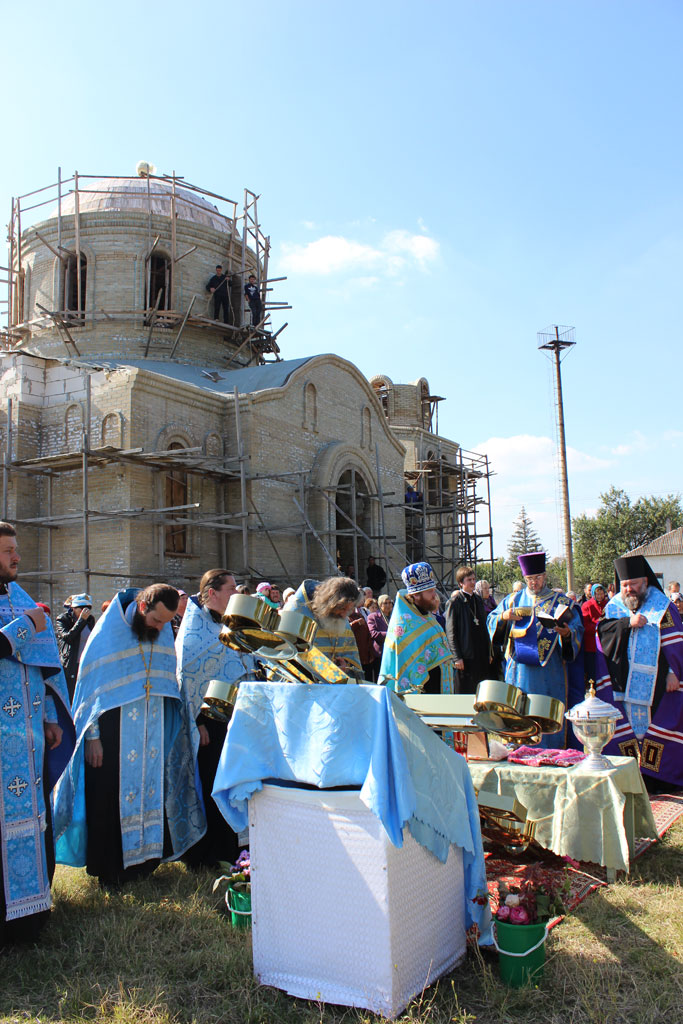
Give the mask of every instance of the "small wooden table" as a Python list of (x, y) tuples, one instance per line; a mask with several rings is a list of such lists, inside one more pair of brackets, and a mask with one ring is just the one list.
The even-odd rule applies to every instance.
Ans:
[(469, 766), (475, 789), (515, 796), (527, 809), (528, 818), (536, 822), (535, 840), (543, 847), (561, 856), (568, 856), (579, 861), (598, 863), (606, 868), (608, 881), (614, 881), (618, 870), (628, 871), (633, 858), (636, 838), (657, 838), (657, 831), (648, 795), (636, 761), (629, 757), (609, 757), (614, 767), (598, 772), (582, 769), (581, 764), (570, 768), (547, 766), (535, 767), (508, 762), (470, 761)]

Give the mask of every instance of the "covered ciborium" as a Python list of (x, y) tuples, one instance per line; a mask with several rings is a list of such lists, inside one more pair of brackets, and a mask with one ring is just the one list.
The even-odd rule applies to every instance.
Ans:
[(612, 763), (601, 752), (614, 736), (616, 724), (620, 717), (620, 713), (614, 706), (599, 699), (596, 695), (592, 681), (588, 697), (566, 713), (566, 718), (571, 722), (575, 736), (583, 746), (586, 758), (580, 765), (582, 769), (601, 770), (612, 768)]

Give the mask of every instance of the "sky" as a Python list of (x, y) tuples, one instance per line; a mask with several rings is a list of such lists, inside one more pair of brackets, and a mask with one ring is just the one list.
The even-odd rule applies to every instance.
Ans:
[(678, 493), (683, 451), (680, 357), (683, 184), (681, 114), (683, 7), (679, 0), (448, 0), (368, 0), (337, 5), (311, 0), (144, 5), (121, 0), (115, 5), (34, 3), (23, 7), (1, 0), (4, 158), (0, 163), (0, 208), (9, 220), (11, 197), (54, 182), (57, 174), (133, 174), (138, 160), (239, 201), (245, 186), (259, 194), (259, 219), (272, 244), (270, 276), (287, 276), (273, 296), (293, 303), (280, 342), (285, 359), (336, 351), (370, 376), (381, 373), (402, 384), (424, 377), (440, 397), (439, 433), (489, 457), (495, 551), (503, 555), (522, 504), (550, 555), (562, 555), (551, 364), (537, 345), (537, 333), (552, 324), (574, 326), (576, 342), (562, 365), (572, 515), (593, 514), (611, 484), (632, 495)]

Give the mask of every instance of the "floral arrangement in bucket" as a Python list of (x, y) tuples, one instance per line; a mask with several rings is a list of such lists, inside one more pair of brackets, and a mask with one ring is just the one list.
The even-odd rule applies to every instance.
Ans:
[(508, 887), (503, 881), (498, 883), (498, 908), (495, 915), (496, 920), (515, 925), (525, 925), (548, 921), (566, 913), (565, 898), (569, 895), (570, 885), (569, 875), (565, 872), (564, 879), (559, 887), (537, 877), (528, 877), (517, 886)]
[(226, 882), (228, 887), (237, 892), (247, 893), (251, 893), (251, 882), (250, 855), (249, 851), (245, 849), (240, 854), (235, 864), (231, 865), (226, 862), (219, 862), (221, 867), (231, 873), (229, 874), (224, 874), (217, 878), (213, 884), (212, 891), (215, 892), (221, 883)]
[(213, 884), (212, 891), (215, 892), (222, 883), (226, 881), (225, 903), (231, 915), (233, 926), (243, 928), (249, 926), (251, 915), (251, 878), (250, 855), (249, 850), (243, 850), (234, 865), (225, 864), (221, 863), (221, 867), (225, 866), (230, 873), (221, 875)]
[(554, 885), (543, 872), (532, 868), (518, 886), (508, 886), (502, 881), (498, 883), (498, 908), (494, 916), (495, 927), (494, 943), (499, 953), (499, 969), (502, 980), (510, 986), (518, 987), (540, 977), (545, 959), (545, 943), (551, 920), (566, 913), (565, 900), (570, 890), (570, 880), (566, 869), (561, 885)]

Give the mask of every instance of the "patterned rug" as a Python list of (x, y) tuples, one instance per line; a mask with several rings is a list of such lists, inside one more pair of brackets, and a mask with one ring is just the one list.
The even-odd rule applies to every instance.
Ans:
[[(497, 910), (498, 882), (502, 881), (509, 886), (517, 886), (531, 875), (556, 888), (561, 886), (566, 873), (569, 877), (570, 891), (566, 903), (568, 913), (573, 910), (589, 895), (599, 887), (607, 885), (605, 869), (599, 865), (576, 862), (556, 855), (549, 851), (536, 847), (513, 859), (492, 853), (486, 854), (487, 883), (493, 912)], [(679, 817), (683, 816), (683, 791), (669, 794), (651, 795), (650, 800), (659, 838), (663, 835)], [(640, 839), (636, 841), (635, 858), (639, 857), (657, 841), (653, 839)], [(551, 928), (562, 919), (558, 917), (551, 924)]]

